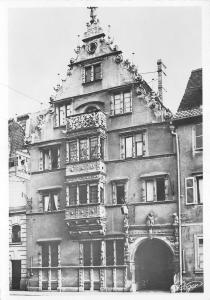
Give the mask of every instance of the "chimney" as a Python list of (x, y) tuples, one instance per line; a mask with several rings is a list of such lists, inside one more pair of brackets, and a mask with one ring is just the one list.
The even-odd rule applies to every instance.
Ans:
[(163, 63), (161, 59), (159, 59), (157, 60), (157, 64), (158, 80), (158, 89), (159, 97), (162, 103), (163, 101), (163, 73), (166, 77), (166, 75), (163, 70), (163, 68), (166, 69), (166, 67)]

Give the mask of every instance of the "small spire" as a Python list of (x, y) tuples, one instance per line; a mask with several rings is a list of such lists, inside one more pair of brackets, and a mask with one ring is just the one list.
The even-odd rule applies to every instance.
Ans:
[(86, 8), (90, 9), (90, 23), (93, 24), (95, 22), (96, 18), (96, 11), (97, 7), (95, 7), (91, 6)]

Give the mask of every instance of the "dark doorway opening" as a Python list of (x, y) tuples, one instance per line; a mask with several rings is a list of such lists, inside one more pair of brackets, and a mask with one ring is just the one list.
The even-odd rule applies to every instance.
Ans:
[(136, 280), (137, 290), (169, 290), (171, 285), (173, 284), (173, 255), (171, 251), (168, 247), (164, 242), (157, 239), (148, 239), (140, 245), (136, 252), (135, 259), (135, 265), (136, 269), (135, 276)]
[(12, 289), (15, 290), (20, 290), (20, 286), (21, 274), (21, 260), (12, 260)]

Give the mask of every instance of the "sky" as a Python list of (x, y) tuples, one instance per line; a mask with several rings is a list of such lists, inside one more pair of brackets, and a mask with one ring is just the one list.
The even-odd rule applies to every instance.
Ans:
[[(38, 7), (33, 8), (9, 8), (8, 13), (8, 88), (6, 81), (0, 84), (8, 89), (9, 101), (9, 117), (39, 110), (47, 106), (54, 86), (66, 77), (67, 68), (70, 58), (77, 56), (74, 52), (78, 42), (78, 34), (81, 39), (86, 29), (86, 24), (89, 20), (89, 10), (84, 7)], [(166, 91), (163, 100), (165, 105), (175, 113), (184, 93), (191, 71), (202, 67), (201, 56), (201, 7), (121, 7), (101, 7), (97, 8), (97, 15), (106, 34), (110, 24), (111, 26), (110, 32), (115, 42), (123, 52), (123, 56), (133, 61), (138, 67), (140, 73), (157, 71), (157, 59), (161, 58), (167, 68), (164, 72), (168, 75), (163, 77), (163, 85)], [(157, 91), (157, 73), (143, 75), (144, 79)]]

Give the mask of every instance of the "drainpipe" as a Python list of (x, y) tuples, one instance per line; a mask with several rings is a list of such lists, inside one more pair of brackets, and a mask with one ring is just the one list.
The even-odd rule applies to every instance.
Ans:
[(180, 151), (179, 142), (179, 138), (174, 126), (171, 122), (170, 125), (171, 134), (174, 136), (175, 136), (176, 145), (177, 161), (177, 171), (178, 189), (178, 216), (179, 224), (178, 222), (179, 240), (179, 268), (180, 272), (179, 277), (181, 293), (182, 291), (182, 241), (181, 222), (181, 195), (180, 190), (181, 192), (180, 183)]

